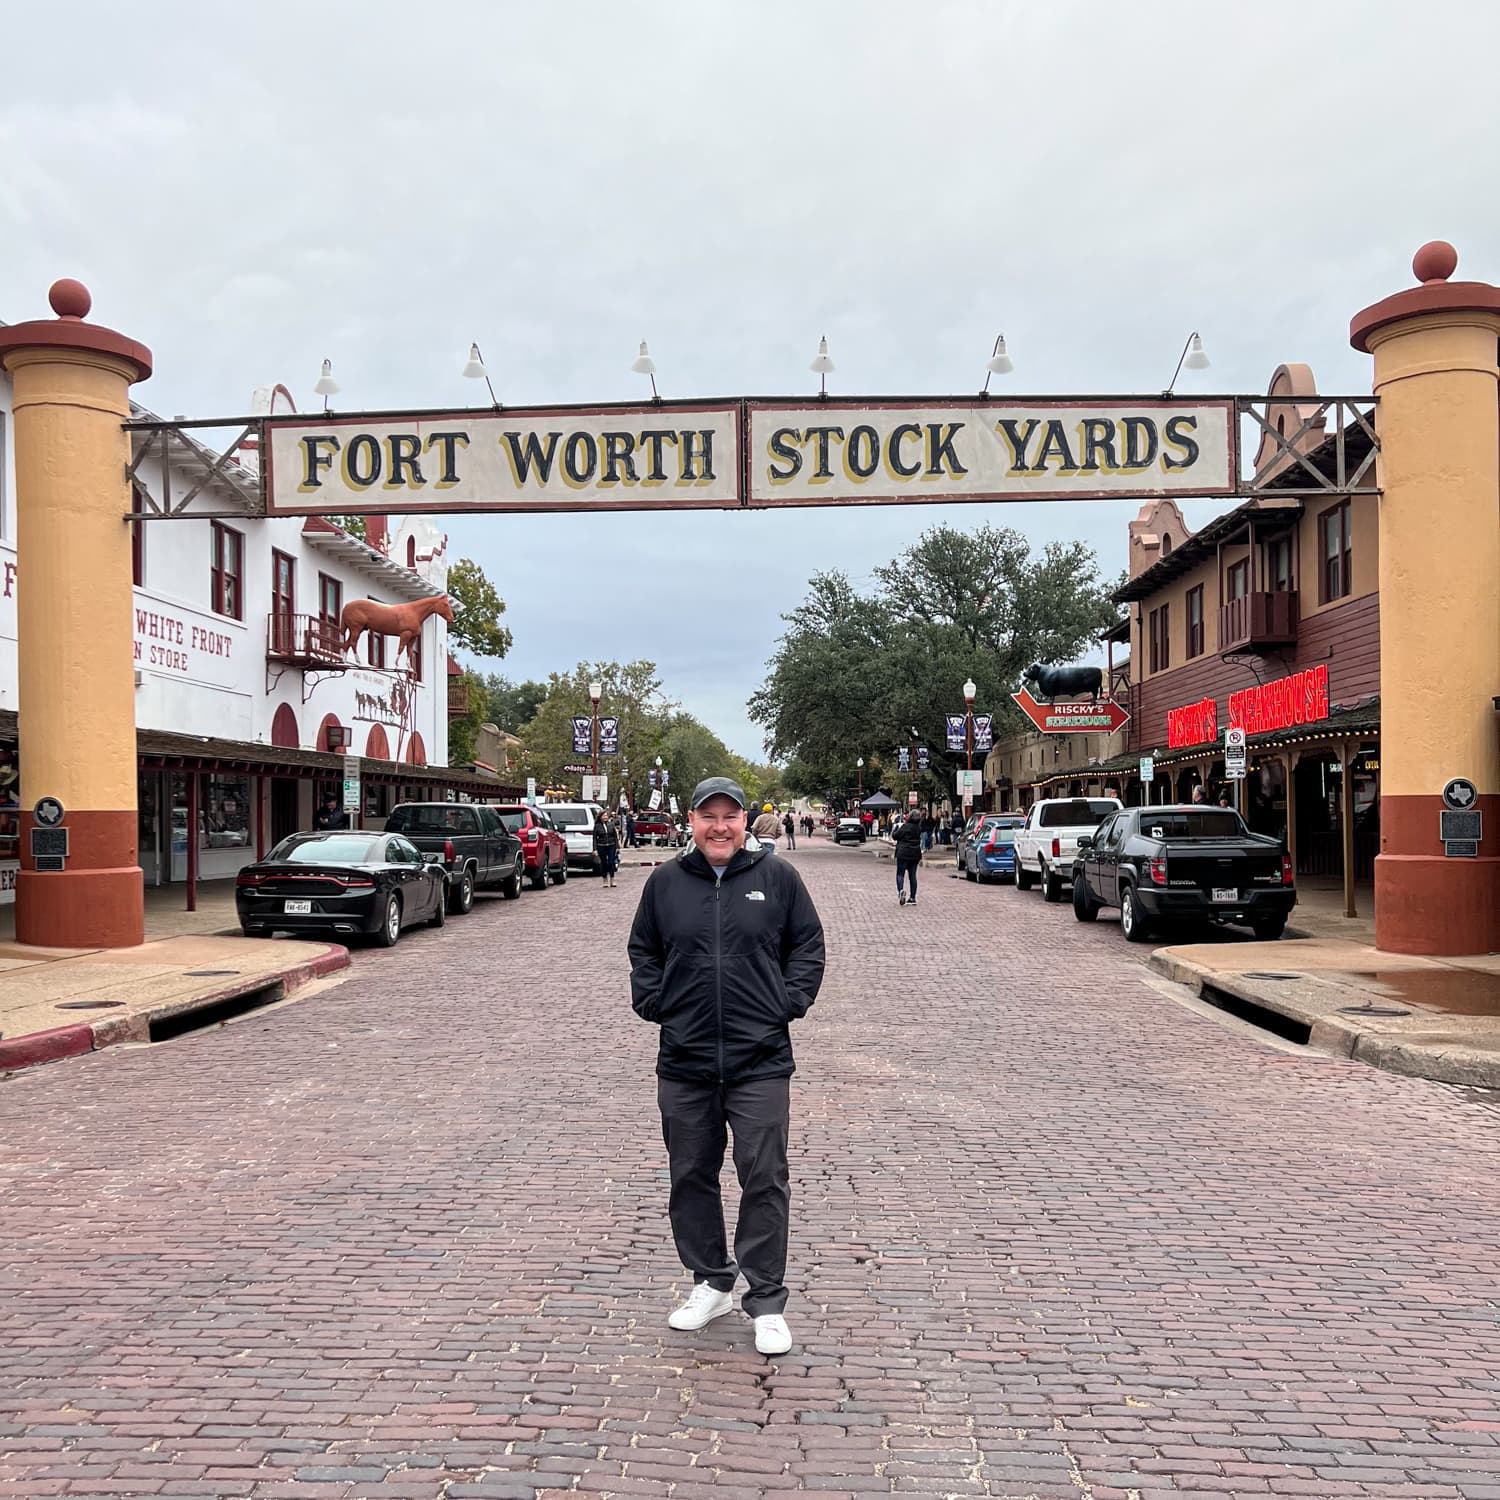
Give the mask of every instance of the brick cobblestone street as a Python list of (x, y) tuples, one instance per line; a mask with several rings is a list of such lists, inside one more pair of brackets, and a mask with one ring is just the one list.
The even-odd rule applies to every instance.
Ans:
[(792, 1355), (767, 1362), (738, 1313), (697, 1336), (672, 1333), (664, 1319), (684, 1281), (671, 1248), (652, 1070), (656, 1034), (629, 1010), (624, 939), (647, 870), (628, 866), (614, 892), (587, 878), (513, 902), (487, 900), (440, 932), (411, 932), (393, 952), (359, 951), (347, 981), (303, 1000), (155, 1047), (120, 1047), (20, 1074), (0, 1087), (0, 1496), (161, 1496), (521, 1500), (571, 1493), (726, 1500), (770, 1494), (1078, 1497), (1375, 1496), (1500, 1500), (1500, 1112), (1457, 1091), (1270, 1044), (1174, 1004), (1112, 921), (1082, 926), (1066, 906), (925, 871), (917, 909), (896, 907), (891, 863), (819, 840), (794, 852), (829, 929), (830, 975), (813, 1013), (794, 1029)]

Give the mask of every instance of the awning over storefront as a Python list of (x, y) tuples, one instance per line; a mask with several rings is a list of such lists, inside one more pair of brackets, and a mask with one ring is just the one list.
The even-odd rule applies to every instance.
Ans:
[[(230, 773), (339, 781), (344, 776), (344, 758), (336, 754), (148, 729), (137, 730), (137, 758), (141, 769)], [(462, 768), (420, 765), (361, 757), (361, 779), (372, 782), (447, 790), (493, 799), (520, 795), (521, 789), (501, 782), (500, 777)], [(18, 716), (14, 711), (0, 710), (0, 743), (15, 743), (18, 733)]]

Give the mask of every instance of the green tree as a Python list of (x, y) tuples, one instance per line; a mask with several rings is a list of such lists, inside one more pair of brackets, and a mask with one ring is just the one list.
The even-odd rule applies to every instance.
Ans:
[(448, 570), (447, 590), (452, 606), (454, 619), (449, 629), (450, 640), (475, 655), (487, 658), (502, 658), (512, 645), (512, 633), (498, 621), (506, 606), (494, 586), (477, 563), (467, 558), (460, 558)]
[(518, 684), (500, 674), (490, 673), (483, 676), (487, 720), (500, 728), (519, 735), (522, 729), (533, 717), (539, 704), (547, 697), (548, 684), (529, 679)]
[(522, 762), (526, 774), (536, 776), (540, 786), (576, 785), (577, 774), (563, 771), (565, 765), (587, 763), (588, 755), (572, 751), (572, 717), (590, 715), (589, 683), (596, 680), (601, 686), (599, 714), (618, 718), (620, 752), (614, 757), (600, 757), (600, 772), (610, 776), (612, 796), (617, 792), (629, 766), (629, 775), (638, 788), (645, 787), (646, 771), (660, 751), (673, 706), (666, 700), (653, 662), (639, 661), (628, 663), (578, 663), (569, 674), (549, 673), (546, 695), (527, 724), (517, 731), (523, 740)]
[(906, 790), (906, 776), (895, 771), (897, 747), (914, 742), (930, 751), (935, 776), (917, 787), (921, 795), (950, 786), (946, 773), (964, 760), (948, 758), (943, 739), (944, 714), (963, 711), (962, 683), (969, 677), (976, 683), (976, 709), (995, 715), (998, 734), (1020, 719), (1009, 698), (1031, 661), (1061, 662), (1095, 646), (1098, 634), (1116, 617), (1092, 551), (1082, 544), (1051, 544), (1034, 557), (1023, 534), (983, 524), (970, 533), (937, 526), (876, 574), (878, 585), (872, 597), (860, 597), (841, 573), (815, 575), (804, 603), (784, 618), (788, 626), (770, 663), (765, 684), (750, 700), (750, 716), (765, 727), (768, 750), (796, 765), (796, 787), (853, 797), (857, 758), (863, 756), (865, 793), (884, 783), (893, 793)]

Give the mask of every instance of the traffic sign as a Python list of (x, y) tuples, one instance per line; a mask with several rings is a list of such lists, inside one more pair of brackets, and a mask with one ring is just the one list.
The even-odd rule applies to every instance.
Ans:
[(1246, 732), (1243, 727), (1231, 726), (1225, 730), (1225, 777), (1230, 780), (1244, 780), (1247, 774)]
[(1155, 764), (1152, 756), (1142, 756), (1139, 761), (1139, 778), (1144, 783), (1151, 783), (1154, 779)]
[(1024, 687), (1020, 692), (1012, 695), (1013, 699), (1036, 728), (1045, 733), (1113, 733), (1129, 722), (1130, 714), (1114, 700), (1106, 699), (1096, 702), (1086, 700), (1051, 704), (1039, 704)]
[(1465, 811), (1474, 807), (1477, 800), (1477, 789), (1474, 783), (1467, 778), (1455, 777), (1447, 782), (1442, 791), (1442, 800), (1447, 808), (1457, 811)]

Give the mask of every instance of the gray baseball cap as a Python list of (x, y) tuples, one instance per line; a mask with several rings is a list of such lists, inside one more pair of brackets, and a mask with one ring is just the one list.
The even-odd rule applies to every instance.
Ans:
[(745, 793), (737, 783), (728, 777), (716, 776), (704, 779), (694, 789), (690, 802), (690, 809), (696, 810), (709, 799), (715, 796), (728, 796), (743, 809), (747, 806)]

